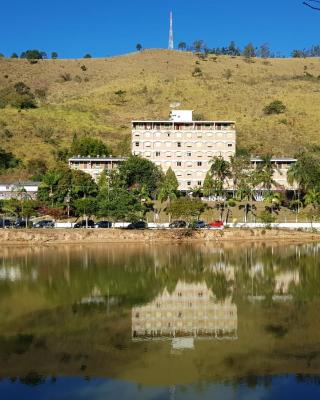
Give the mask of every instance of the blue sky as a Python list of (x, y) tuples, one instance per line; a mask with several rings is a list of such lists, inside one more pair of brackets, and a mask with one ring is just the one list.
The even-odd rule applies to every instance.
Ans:
[(35, 48), (49, 52), (57, 51), (61, 58), (78, 58), (88, 52), (97, 57), (127, 53), (135, 50), (135, 46), (138, 42), (147, 48), (166, 48), (168, 44), (169, 12), (172, 8), (174, 14), (174, 27), (175, 45), (180, 41), (191, 43), (197, 39), (203, 39), (209, 47), (217, 47), (226, 45), (232, 40), (242, 47), (251, 40), (256, 45), (268, 42), (274, 52), (288, 55), (295, 48), (306, 48), (320, 41), (320, 13), (312, 10), (302, 5), (302, 0), (151, 0), (1, 0), (0, 15), (0, 52), (10, 56), (12, 52), (21, 53), (24, 49)]

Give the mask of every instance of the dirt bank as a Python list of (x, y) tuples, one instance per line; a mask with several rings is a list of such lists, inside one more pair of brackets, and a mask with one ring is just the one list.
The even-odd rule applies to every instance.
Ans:
[(121, 242), (136, 243), (181, 242), (214, 241), (214, 242), (273, 241), (303, 242), (320, 241), (320, 233), (292, 231), (288, 230), (248, 229), (230, 229), (220, 230), (204, 230), (200, 231), (182, 230), (154, 230), (136, 231), (117, 229), (84, 229), (74, 230), (70, 229), (38, 230), (33, 229), (27, 230), (0, 230), (0, 245), (8, 245), (29, 244), (34, 245), (56, 243), (114, 243)]

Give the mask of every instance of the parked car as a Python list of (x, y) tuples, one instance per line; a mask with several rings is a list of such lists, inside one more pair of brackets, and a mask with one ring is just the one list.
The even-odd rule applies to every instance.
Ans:
[(212, 228), (223, 228), (224, 224), (224, 222), (220, 220), (215, 220), (217, 221), (213, 221), (208, 224), (209, 227)]
[(112, 222), (108, 221), (97, 221), (99, 222), (95, 223), (94, 227), (97, 228), (111, 228), (112, 226)]
[(9, 228), (13, 226), (13, 221), (12, 221), (8, 219), (0, 219), (0, 228)]
[(93, 228), (95, 227), (95, 223), (94, 221), (89, 219), (90, 220), (82, 220), (76, 223), (73, 227), (74, 228)]
[(127, 229), (147, 229), (147, 225), (146, 222), (142, 221), (137, 221), (139, 222), (134, 222), (130, 224), (125, 228)]
[(42, 220), (33, 224), (33, 228), (40, 228), (47, 229), (54, 228), (55, 225), (53, 221), (51, 220)]
[(194, 221), (189, 224), (189, 227), (193, 229), (204, 229), (208, 227), (206, 223), (204, 221), (198, 220), (199, 221)]
[(181, 220), (178, 220), (174, 221), (169, 224), (169, 228), (175, 229), (178, 228), (186, 228), (187, 224), (185, 221)]
[(22, 219), (18, 219), (14, 224), (13, 227), (19, 229), (27, 228), (31, 228), (33, 227), (33, 223), (31, 221), (27, 221)]

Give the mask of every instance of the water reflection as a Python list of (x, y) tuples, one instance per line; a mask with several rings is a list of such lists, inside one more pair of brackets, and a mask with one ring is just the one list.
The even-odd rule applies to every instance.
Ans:
[(194, 339), (237, 339), (237, 307), (232, 301), (230, 297), (222, 301), (218, 301), (212, 290), (208, 288), (205, 282), (194, 284), (179, 281), (171, 294), (166, 288), (162, 294), (158, 296), (151, 302), (143, 306), (133, 307), (132, 312), (132, 336), (133, 340), (149, 339), (156, 340), (167, 339), (172, 340), (172, 349), (194, 348)]
[(316, 244), (282, 246), (270, 245), (216, 245), (204, 244), (172, 246), (95, 245), (1, 248), (0, 263), (0, 378), (61, 376), (104, 377), (129, 381), (144, 385), (171, 385), (186, 384), (206, 385), (211, 382), (235, 382), (241, 384), (241, 379), (251, 381), (262, 376), (276, 376), (286, 374), (318, 375), (320, 371), (319, 317), (320, 293), (320, 246)]

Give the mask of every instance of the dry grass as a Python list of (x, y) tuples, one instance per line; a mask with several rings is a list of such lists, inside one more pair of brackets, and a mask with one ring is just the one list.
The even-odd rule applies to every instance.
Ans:
[[(18, 111), (10, 108), (0, 110), (0, 145), (25, 159), (44, 157), (52, 161), (52, 153), (55, 149), (68, 146), (75, 132), (82, 133), (86, 132), (102, 138), (113, 147), (115, 155), (129, 150), (130, 120), (136, 119), (167, 118), (171, 101), (180, 101), (182, 108), (190, 108), (203, 115), (205, 119), (231, 119), (237, 121), (238, 146), (249, 149), (253, 154), (272, 153), (276, 155), (293, 155), (301, 146), (320, 144), (318, 129), (320, 121), (320, 80), (304, 78), (306, 72), (316, 77), (320, 75), (320, 61), (316, 59), (273, 59), (268, 62), (258, 59), (253, 63), (247, 63), (241, 58), (208, 56), (206, 61), (199, 60), (194, 54), (161, 50), (149, 50), (138, 53), (105, 59), (55, 60), (44, 60), (32, 65), (24, 60), (0, 59), (0, 88), (22, 81), (34, 89), (47, 89), (47, 98), (38, 109)], [(288, 107), (286, 113), (276, 116), (265, 116), (262, 111), (265, 106), (278, 98)], [(193, 77), (192, 72), (197, 65), (202, 71), (202, 77)], [(113, 93), (119, 90), (126, 91), (123, 100)], [(226, 70), (230, 70), (232, 74), (230, 81), (226, 79)], [(63, 79), (67, 74), (72, 80)]]

